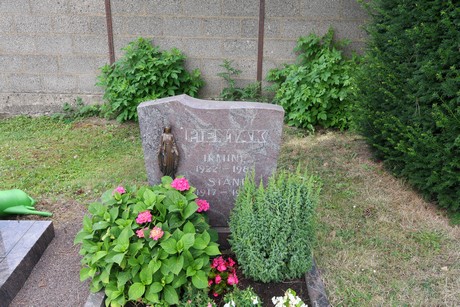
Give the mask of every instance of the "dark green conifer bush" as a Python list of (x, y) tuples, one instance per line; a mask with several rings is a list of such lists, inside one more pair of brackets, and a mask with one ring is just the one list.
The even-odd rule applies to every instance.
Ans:
[(319, 192), (319, 188), (315, 178), (298, 172), (280, 172), (270, 178), (266, 187), (261, 184), (257, 186), (253, 174), (247, 177), (243, 186), (240, 190), (233, 210), (231, 214), (229, 224), (231, 232), (230, 243), (232, 248), (245, 275), (259, 281), (265, 282), (278, 281), (300, 277), (311, 268), (312, 260), (312, 246), (315, 240), (315, 208)]
[(359, 89), (358, 103), (360, 111), (359, 128), (374, 147), (379, 158), (383, 159), (387, 167), (397, 175), (407, 178), (409, 182), (425, 194), (437, 200), (440, 206), (455, 211), (460, 211), (460, 22), (460, 6), (457, 2), (446, 0), (422, 1), (377, 0), (368, 8), (373, 20), (368, 27), (370, 38), (367, 53), (357, 81)]
[(195, 69), (191, 73), (186, 70), (184, 64), (186, 57), (178, 50), (174, 48), (169, 51), (161, 51), (158, 46), (153, 46), (151, 42), (144, 38), (140, 38), (128, 44), (124, 49), (125, 54), (112, 65), (106, 65), (101, 68), (101, 74), (98, 78), (98, 85), (104, 88), (105, 92), (103, 97), (106, 102), (101, 110), (106, 117), (116, 117), (118, 121), (137, 120), (137, 106), (144, 101), (182, 94), (187, 94), (195, 97), (199, 89), (204, 84), (199, 70)]

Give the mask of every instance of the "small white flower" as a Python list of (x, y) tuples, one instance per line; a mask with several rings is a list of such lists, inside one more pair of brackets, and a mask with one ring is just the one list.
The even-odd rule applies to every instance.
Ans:
[(224, 307), (235, 307), (235, 303), (232, 299), (229, 303), (224, 304)]
[(253, 306), (254, 305), (257, 305), (259, 303), (258, 298), (257, 296), (253, 296), (255, 297), (251, 297), (252, 301)]

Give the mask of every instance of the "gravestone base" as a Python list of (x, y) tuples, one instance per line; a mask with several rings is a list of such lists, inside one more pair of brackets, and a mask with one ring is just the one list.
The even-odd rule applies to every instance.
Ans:
[(229, 242), (228, 241), (230, 234), (230, 229), (227, 227), (211, 227), (218, 232), (218, 240), (219, 248), (221, 251), (230, 250), (231, 247)]
[(0, 307), (7, 307), (22, 287), (36, 264), (54, 237), (54, 229), (51, 221), (36, 221), (0, 220)]

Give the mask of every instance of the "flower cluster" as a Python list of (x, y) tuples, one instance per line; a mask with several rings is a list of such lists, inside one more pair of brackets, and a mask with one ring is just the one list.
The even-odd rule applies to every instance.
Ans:
[(126, 189), (122, 186), (118, 186), (118, 187), (114, 189), (113, 194), (117, 193), (122, 194), (126, 193)]
[[(136, 219), (136, 223), (140, 224), (139, 225), (152, 222), (152, 217), (151, 212), (147, 210), (139, 213)], [(161, 228), (162, 227), (154, 226), (152, 230), (150, 230), (150, 232), (149, 237), (156, 241), (157, 241), (163, 236), (164, 232)], [(146, 237), (145, 236), (145, 231), (147, 231), (150, 229), (147, 227), (143, 227), (145, 228), (139, 229), (136, 232), (137, 237), (142, 238)]]
[(209, 210), (210, 206), (208, 202), (206, 200), (200, 199), (197, 198), (195, 201), (198, 206), (197, 212), (207, 212), (205, 211)]
[(190, 189), (190, 187), (189, 183), (186, 178), (181, 177), (183, 178), (177, 178), (172, 181), (171, 186), (172, 187), (175, 189), (179, 191), (185, 191)]
[(225, 292), (230, 287), (238, 284), (238, 279), (236, 273), (236, 264), (234, 260), (228, 256), (227, 261), (221, 256), (213, 259), (211, 266), (211, 270), (208, 276), (208, 284), (212, 293), (215, 297)]
[(277, 307), (282, 307), (286, 306), (291, 307), (307, 307), (307, 306), (297, 295), (295, 291), (291, 289), (287, 289), (285, 293), (284, 297), (273, 297), (272, 300), (273, 304)]

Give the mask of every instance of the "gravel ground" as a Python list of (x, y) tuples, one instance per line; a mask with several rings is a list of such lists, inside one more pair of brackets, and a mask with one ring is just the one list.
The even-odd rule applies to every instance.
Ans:
[[(55, 232), (55, 237), (46, 250), (32, 272), (25, 284), (10, 305), (10, 307), (25, 306), (43, 307), (84, 306), (89, 293), (89, 282), (80, 282), (79, 278), (80, 262), (81, 256), (78, 254), (79, 246), (74, 246), (73, 241), (76, 234), (82, 227), (82, 219), (86, 211), (85, 206), (75, 202), (65, 203), (41, 201), (36, 206), (37, 209), (53, 212), (52, 220)], [(36, 216), (19, 216), (15, 219), (42, 220), (50, 219)]]

